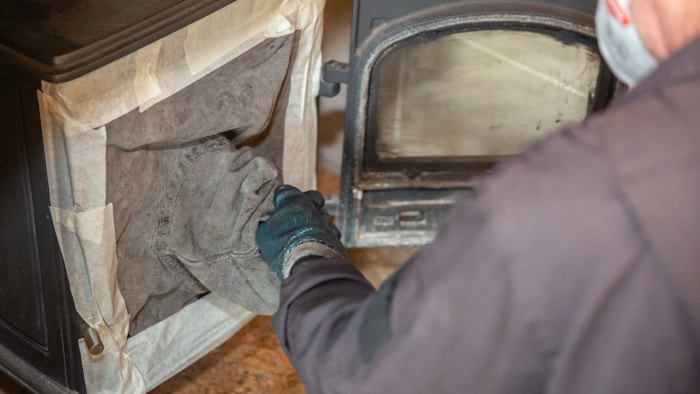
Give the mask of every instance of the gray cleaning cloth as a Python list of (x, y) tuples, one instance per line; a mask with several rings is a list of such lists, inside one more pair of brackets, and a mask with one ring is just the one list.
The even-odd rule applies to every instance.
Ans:
[(277, 310), (280, 282), (267, 268), (255, 242), (255, 234), (259, 222), (274, 210), (272, 199), (275, 187), (280, 184), (276, 167), (271, 161), (254, 155), (250, 148), (237, 149), (233, 143), (242, 137), (259, 132), (268, 124), (282, 93), (294, 39), (289, 36), (266, 41), (191, 86), (143, 112), (133, 111), (107, 125), (107, 198), (114, 206), (119, 286), (131, 317), (130, 334), (134, 334), (171, 315), (209, 291), (216, 293), (255, 313), (271, 314)]
[(216, 137), (182, 148), (125, 152), (108, 146), (108, 158), (113, 165), (110, 172), (111, 179), (121, 179), (120, 187), (113, 191), (117, 244), (119, 285), (131, 315), (130, 333), (135, 333), (169, 316), (208, 291), (214, 292), (256, 313), (271, 314), (278, 308), (279, 282), (268, 269), (257, 248), (254, 237), (259, 222), (273, 211), (272, 195), (278, 183), (276, 168), (266, 159), (254, 157), (250, 148), (236, 150), (225, 137)]

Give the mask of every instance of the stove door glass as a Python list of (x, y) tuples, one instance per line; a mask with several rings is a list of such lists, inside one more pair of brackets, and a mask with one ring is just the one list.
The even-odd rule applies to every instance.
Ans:
[(594, 101), (601, 61), (595, 49), (585, 44), (557, 39), (554, 35), (533, 31), (499, 30), (483, 30), (453, 33), (430, 40), (416, 40), (392, 50), (378, 63), (373, 74), (373, 86), (376, 103), (373, 120), (376, 133), (375, 157), (378, 162), (422, 158), (463, 158), (496, 157), (519, 153), (529, 144), (568, 122), (581, 121), (588, 113)]

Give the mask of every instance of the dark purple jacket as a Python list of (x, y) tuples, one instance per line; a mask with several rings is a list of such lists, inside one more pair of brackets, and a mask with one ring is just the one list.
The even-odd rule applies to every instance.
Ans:
[(451, 218), (434, 242), (375, 291), (348, 262), (337, 259), (314, 259), (300, 262), (282, 286), (281, 305), (272, 323), (286, 352), (310, 392), (369, 393), (681, 393), (700, 392), (700, 39), (664, 63), (642, 83), (606, 111), (533, 146), (526, 154), (504, 165), (478, 187), (478, 198), (458, 202)]

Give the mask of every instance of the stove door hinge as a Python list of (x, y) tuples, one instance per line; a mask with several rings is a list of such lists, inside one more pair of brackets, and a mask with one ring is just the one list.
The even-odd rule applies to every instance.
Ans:
[(348, 84), (349, 68), (349, 64), (332, 60), (325, 63), (322, 68), (322, 76), (319, 89), (319, 95), (325, 97), (335, 97), (339, 92), (341, 83)]

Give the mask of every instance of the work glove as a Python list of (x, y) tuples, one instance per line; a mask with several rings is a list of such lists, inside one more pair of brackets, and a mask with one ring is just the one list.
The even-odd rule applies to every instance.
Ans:
[(276, 210), (268, 219), (260, 224), (256, 233), (256, 241), (263, 256), (272, 272), (281, 280), (287, 278), (294, 264), (301, 259), (308, 256), (329, 257), (347, 257), (346, 251), (340, 241), (340, 231), (334, 226), (332, 217), (322, 208), (325, 202), (322, 194), (314, 190), (303, 193), (298, 189), (289, 185), (282, 185), (275, 190), (274, 203)]

